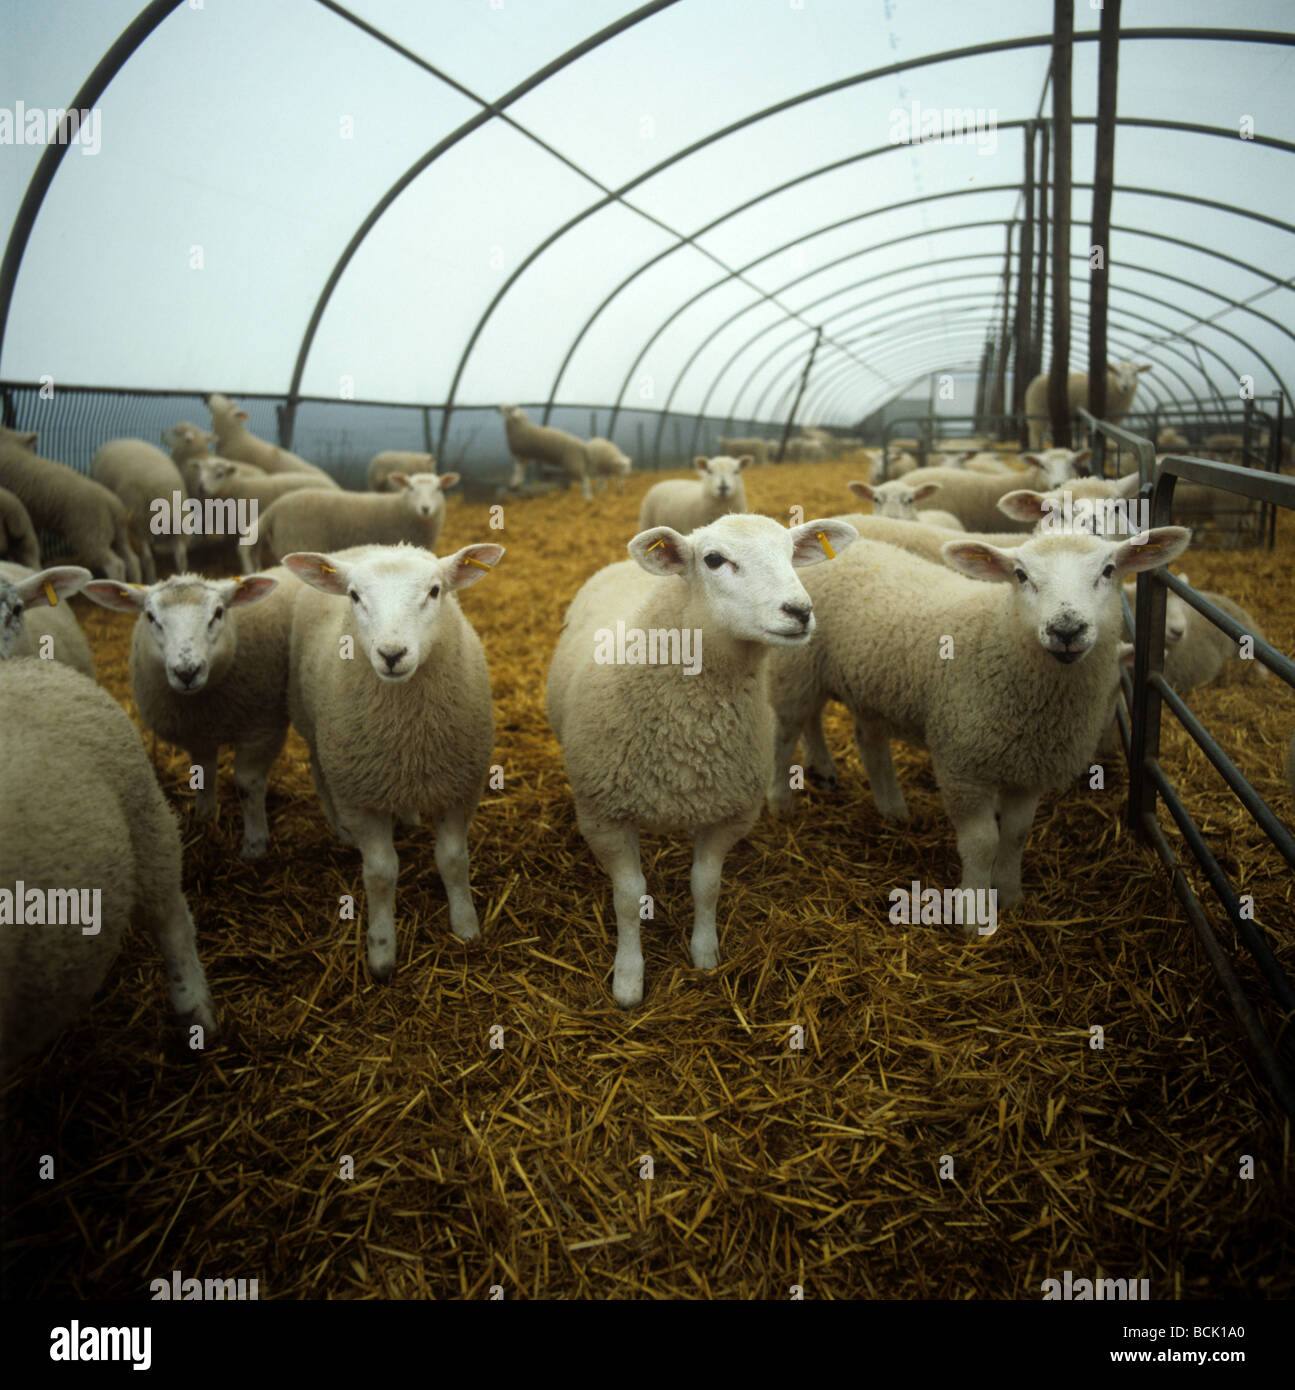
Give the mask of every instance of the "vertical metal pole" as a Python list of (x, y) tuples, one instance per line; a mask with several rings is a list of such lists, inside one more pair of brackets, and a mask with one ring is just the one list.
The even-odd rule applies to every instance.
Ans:
[(1070, 308), (1069, 279), (1071, 212), (1071, 90), (1073, 27), (1073, 0), (1054, 0), (1054, 41), (1052, 67), (1054, 146), (1053, 154), (1054, 176), (1052, 278), (1053, 327), (1048, 399), (1053, 447), (1071, 447), (1068, 393), (1070, 342)]
[(1010, 277), (1014, 223), (1008, 223), (1006, 230), (1006, 241), (1002, 282), (1002, 305), (1001, 322), (997, 339), (997, 352), (990, 394), (989, 413), (994, 419), (994, 427), (997, 432), (1001, 426), (1001, 417), (1005, 410), (1005, 374), (1010, 345), (1008, 328), (1010, 300)]
[(1089, 385), (1088, 410), (1095, 419), (1105, 419), (1107, 414), (1107, 327), (1110, 262), (1110, 227), (1115, 147), (1119, 33), (1121, 0), (1105, 0), (1100, 19), (1099, 64), (1094, 177), (1090, 242), (1090, 306), (1088, 372)]
[(984, 418), (985, 412), (987, 380), (992, 351), (992, 336), (987, 336), (982, 353), (977, 379), (974, 409), (975, 420), (973, 432), (978, 434), (984, 432), (985, 426)]
[(1014, 336), (1014, 359), (1012, 413), (1018, 417), (1023, 417), (1026, 389), (1033, 375), (1031, 367), (1031, 301), (1035, 223), (1034, 198), (1035, 123), (1030, 121), (1024, 129), (1024, 214), (1018, 260), (1017, 305)]
[(1031, 380), (1042, 371), (1047, 281), (1049, 221), (1048, 198), (1050, 168), (1051, 126), (1045, 120), (1041, 127), (1038, 193), (1038, 228), (1037, 271), (1031, 351)]
[(796, 414), (801, 402), (822, 336), (821, 325), (817, 330), (814, 342), (809, 353), (795, 397), (784, 425), (775, 462), (782, 463), (788, 439), (795, 420)]

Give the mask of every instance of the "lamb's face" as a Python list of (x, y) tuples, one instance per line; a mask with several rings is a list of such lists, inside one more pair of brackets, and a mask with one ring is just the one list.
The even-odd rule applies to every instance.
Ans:
[(740, 473), (749, 461), (745, 458), (737, 459), (728, 456), (720, 456), (710, 459), (696, 458), (695, 468), (705, 496), (723, 502), (730, 498), (736, 490)]
[(684, 537), (664, 526), (636, 535), (629, 547), (632, 556), (652, 574), (679, 574), (696, 592), (719, 628), (736, 639), (776, 646), (803, 646), (816, 629), (812, 602), (794, 570), (828, 558), (818, 537), (821, 533), (836, 551), (856, 540), (858, 532), (846, 522), (819, 520), (788, 530), (771, 519), (752, 514), (732, 514)]
[(942, 549), (947, 564), (973, 577), (1012, 583), (1014, 618), (1019, 629), (1033, 631), (1041, 647), (1061, 663), (1079, 662), (1105, 634), (1119, 630), (1121, 615), (1117, 587), (1123, 574), (1148, 569), (1172, 560), (1186, 548), (1191, 533), (1182, 527), (1163, 527), (1146, 533), (1139, 541), (1108, 541), (1082, 534), (1044, 536), (1028, 541), (1014, 551), (1003, 551), (981, 542), (950, 542)]
[(40, 571), (14, 581), (0, 575), (0, 660), (9, 659), (23, 638), (26, 610), (55, 602), (79, 591), (92, 577), (90, 570), (76, 566), (57, 566)]
[(410, 475), (392, 474), (391, 482), (402, 479), (408, 505), (415, 515), (425, 518), (430, 518), (439, 512), (444, 506), (441, 493), (443, 479), (433, 472), (421, 472)]
[(1065, 482), (1078, 476), (1091, 455), (1091, 449), (1077, 450), (1054, 448), (1036, 454), (1024, 455), (1022, 459), (1037, 466), (1043, 473), (1046, 490), (1054, 490)]
[(1137, 385), (1139, 372), (1139, 366), (1130, 362), (1121, 362), (1107, 368), (1116, 390), (1122, 394), (1131, 394)]
[(447, 598), (440, 560), (430, 552), (415, 547), (374, 547), (374, 554), (354, 563), (347, 573), (347, 594), (357, 638), (380, 682), (396, 685), (411, 679), (436, 641)]
[(202, 497), (217, 497), (223, 484), (237, 471), (229, 461), (213, 458), (190, 460), (186, 468), (186, 480), (189, 484), (190, 490)]
[(917, 503), (933, 496), (940, 490), (941, 484), (937, 482), (927, 482), (914, 487), (902, 479), (894, 479), (878, 484), (850, 483), (849, 487), (855, 494), (873, 503), (873, 516), (904, 520), (918, 519)]
[(231, 609), (263, 598), (276, 587), (277, 580), (256, 575), (244, 580), (216, 581), (181, 575), (135, 591), (146, 638), (164, 669), (169, 687), (178, 694), (199, 694), (233, 656), (236, 649), (235, 628), (229, 617)]

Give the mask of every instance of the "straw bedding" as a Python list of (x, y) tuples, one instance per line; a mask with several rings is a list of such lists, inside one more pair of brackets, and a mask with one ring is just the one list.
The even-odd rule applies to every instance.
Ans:
[[(636, 1298), (812, 1298), (1039, 1298), (1042, 1280), (1060, 1276), (1149, 1278), (1152, 1298), (1292, 1295), (1291, 1129), (1249, 1069), (1240, 1031), (1152, 852), (1124, 832), (1124, 775), (1044, 801), (1025, 859), (1025, 898), (991, 937), (966, 946), (958, 929), (890, 924), (888, 892), (913, 880), (956, 883), (957, 855), (924, 752), (895, 749), (914, 823), (885, 830), (872, 807), (841, 710), (827, 720), (843, 783), (832, 797), (809, 792), (788, 823), (761, 822), (727, 860), (719, 912), (724, 965), (706, 976), (688, 963), (690, 846), (645, 836), (644, 869), (659, 911), (644, 933), (646, 1002), (623, 1014), (608, 993), (615, 932), (609, 884), (578, 833), (558, 748), (544, 721), (543, 682), (565, 604), (594, 569), (622, 556), (650, 476), (586, 505), (575, 492), (506, 503), (504, 534), (488, 530), (486, 506), (451, 500), (443, 547), (501, 538), (509, 552), (495, 573), (462, 597), (489, 653), (504, 789), (488, 792), (470, 833), (473, 889), (485, 936), (474, 950), (452, 940), (428, 830), (399, 830), (398, 970), (390, 987), (374, 987), (363, 964), (362, 922), (338, 921), (339, 895), (364, 899), (358, 852), (331, 841), (295, 733), (270, 782), (271, 856), (252, 866), (239, 860), (240, 820), (226, 753), (214, 831), (188, 817), (187, 758), (158, 743), (154, 761), (185, 826), (185, 884), (223, 1030), (204, 1056), (185, 1055), (169, 1037), (164, 984), (150, 942), (135, 932), (90, 1014), (5, 1086), (5, 1288), (11, 1296), (146, 1297), (153, 1277), (257, 1277), (261, 1298), (507, 1297)], [(1208, 765), (1167, 718), (1164, 763), (1291, 970), (1292, 877)], [(1276, 680), (1198, 690), (1188, 700), (1285, 820), (1295, 816), (1279, 767), (1295, 700)], [(1289, 585), (1295, 544), (1286, 525), (1277, 551), (1192, 553), (1193, 582), (1229, 593), (1254, 613), (1279, 649), (1295, 649)], [(754, 470), (747, 488), (752, 507), (783, 519), (845, 511), (859, 461)], [(105, 686), (132, 712), (127, 661), (131, 619), (76, 602)], [(39, 1155), (54, 1155), (54, 1179), (38, 1179)]]

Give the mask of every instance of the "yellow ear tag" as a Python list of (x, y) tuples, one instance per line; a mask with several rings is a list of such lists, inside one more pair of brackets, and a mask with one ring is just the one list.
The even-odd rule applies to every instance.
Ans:
[(336, 573), (335, 569), (330, 566), (321, 564), (320, 569), (321, 573), (328, 574), (332, 574)]
[(664, 545), (664, 539), (660, 539), (652, 545), (648, 547), (646, 553), (650, 553), (657, 548)]
[(56, 606), (58, 602), (57, 596), (50, 582), (46, 581), (43, 586), (48, 602), (51, 607)]
[(470, 556), (465, 558), (465, 562), (487, 571), (491, 570), (491, 566), (476, 559)]
[(835, 553), (827, 538), (825, 533), (821, 532), (816, 535), (829, 560), (835, 558)]

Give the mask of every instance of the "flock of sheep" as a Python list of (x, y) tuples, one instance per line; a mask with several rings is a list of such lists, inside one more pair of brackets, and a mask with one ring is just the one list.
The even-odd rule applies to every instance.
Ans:
[[(266, 788), (291, 724), (305, 740), (323, 813), (335, 835), (362, 854), (369, 972), (385, 982), (397, 964), (393, 822), (431, 824), (454, 935), (478, 937), (466, 835), (490, 772), (495, 727), (484, 647), (454, 595), (488, 576), (505, 551), (492, 542), (436, 554), (452, 474), (438, 474), (432, 454), (379, 454), (370, 465), (368, 494), (343, 493), (319, 468), (254, 436), (234, 401), (211, 395), (212, 434), (182, 422), (166, 433), (170, 455), (141, 440), (112, 440), (94, 456), (91, 479), (35, 454), (35, 435), (0, 431), (0, 516), (9, 560), (0, 569), (0, 885), (40, 902), (88, 883), (103, 891), (103, 919), (95, 932), (53, 934), (29, 915), (0, 932), (0, 1064), (41, 1049), (95, 994), (131, 920), (143, 921), (162, 953), (177, 1015), (209, 1033), (216, 1021), (182, 890), (179, 831), (131, 719), (94, 681), (93, 656), (65, 600), (71, 593), (137, 616), (129, 655), (132, 692), (144, 724), (191, 756), (198, 817), (215, 816), (218, 751), (232, 745), (246, 859), (267, 854)], [(1081, 477), (1088, 451), (962, 454), (953, 463), (850, 484), (874, 509), (785, 525), (748, 511), (746, 488), (767, 441), (721, 441), (751, 449), (696, 459), (690, 478), (662, 480), (646, 491), (627, 559), (598, 570), (571, 599), (548, 674), (546, 712), (563, 750), (580, 831), (612, 882), (618, 936), (611, 993), (626, 1008), (643, 998), (641, 831), (692, 836), (693, 964), (707, 970), (719, 961), (717, 910), (724, 857), (767, 807), (778, 816), (805, 783), (834, 786), (837, 774), (821, 728), (827, 702), (844, 703), (878, 812), (891, 821), (908, 815), (889, 752), (895, 737), (927, 746), (962, 864), (960, 905), (994, 891), (1003, 909), (1020, 899), (1023, 850), (1042, 794), (1063, 790), (1114, 749), (1113, 722), (1121, 660), (1128, 661), (1121, 596), (1125, 579), (1180, 557), (1192, 536), (1186, 527), (1055, 527), (1062, 498), (1121, 503), (1137, 480)], [(589, 496), (592, 477), (627, 477), (631, 462), (611, 444), (533, 425), (516, 407), (501, 407), (517, 484), (531, 459), (559, 465)], [(1166, 630), (1168, 676), (1180, 690), (1218, 676), (1238, 648), (1176, 599)], [(258, 536), (158, 535), (140, 521), (171, 495), (258, 505)], [(240, 576), (208, 579), (188, 569), (198, 543), (238, 548)], [(39, 568), (38, 532), (60, 533), (87, 565)], [(159, 582), (153, 549), (166, 541), (176, 573)], [(1211, 594), (1251, 635), (1263, 636), (1244, 609)], [(837, 448), (807, 432), (803, 447)]]

